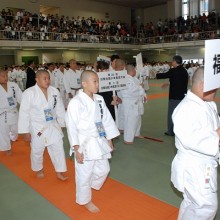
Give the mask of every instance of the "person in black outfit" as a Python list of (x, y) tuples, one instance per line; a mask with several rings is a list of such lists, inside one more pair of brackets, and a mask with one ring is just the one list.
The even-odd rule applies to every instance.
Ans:
[(28, 61), (28, 67), (26, 71), (27, 76), (26, 89), (35, 85), (36, 83), (36, 79), (35, 81), (36, 76), (35, 71), (33, 69), (35, 65), (33, 60), (29, 60), (31, 61)]
[[(104, 92), (96, 93), (102, 96), (103, 97), (107, 107), (110, 112), (110, 115), (111, 113), (113, 119), (115, 120), (115, 113), (113, 97), (113, 92), (111, 91), (107, 91), (109, 92)], [(109, 70), (109, 64), (107, 62), (103, 61), (97, 61), (96, 66), (97, 73), (100, 74), (97, 72), (104, 72)]]
[(168, 109), (167, 122), (167, 126), (168, 130), (165, 133), (165, 135), (172, 136), (174, 136), (172, 119), (171, 117), (174, 110), (184, 97), (187, 92), (188, 82), (188, 75), (187, 71), (182, 65), (182, 57), (176, 54), (173, 58), (172, 64), (173, 68), (171, 68), (168, 72), (162, 73), (157, 74), (156, 77), (158, 79), (164, 79), (169, 78), (170, 85), (169, 86), (169, 98)]

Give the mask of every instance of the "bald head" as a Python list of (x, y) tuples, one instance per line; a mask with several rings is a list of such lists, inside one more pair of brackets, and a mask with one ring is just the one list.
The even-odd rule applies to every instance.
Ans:
[(134, 66), (129, 64), (129, 65), (126, 66), (127, 74), (133, 77), (136, 75), (136, 70)]
[(193, 75), (192, 80), (192, 87), (195, 85), (197, 85), (201, 83), (202, 82), (204, 82), (204, 69), (205, 68), (201, 67), (197, 69)]
[(38, 78), (42, 75), (44, 74), (48, 74), (49, 75), (48, 71), (46, 70), (38, 70), (36, 73), (36, 78)]
[(6, 74), (8, 72), (6, 70), (2, 69), (0, 69), (0, 74)]
[(94, 76), (98, 76), (96, 75), (98, 74), (93, 71), (89, 70), (86, 70), (82, 72), (81, 77), (81, 84), (83, 82), (87, 82), (88, 80), (89, 79)]

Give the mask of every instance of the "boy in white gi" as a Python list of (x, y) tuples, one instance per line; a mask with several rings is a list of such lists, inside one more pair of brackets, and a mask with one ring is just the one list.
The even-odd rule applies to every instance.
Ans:
[(8, 81), (8, 75), (7, 71), (3, 70), (0, 70), (0, 129), (0, 151), (6, 151), (9, 156), (11, 153), (11, 141), (16, 141), (18, 134), (18, 130), (17, 126), (18, 120), (17, 101), (19, 104), (21, 101), (22, 92), (16, 83)]
[(32, 170), (37, 172), (37, 176), (41, 178), (44, 177), (43, 168), (43, 154), (46, 146), (55, 169), (57, 176), (60, 180), (66, 180), (67, 178), (62, 174), (67, 171), (66, 164), (65, 155), (63, 147), (63, 135), (61, 127), (65, 127), (65, 109), (58, 90), (50, 85), (50, 77), (49, 73), (45, 70), (39, 70), (36, 74), (36, 85), (29, 88), (23, 93), (20, 109), (19, 112), (19, 116), (18, 127), (19, 133), (24, 134), (25, 141), (31, 141), (31, 164)]
[(122, 100), (123, 112), (122, 112), (124, 120), (124, 143), (129, 144), (133, 144), (133, 143), (135, 137), (140, 138), (144, 138), (140, 135), (141, 123), (141, 116), (144, 112), (144, 108), (143, 103), (147, 100), (144, 88), (141, 86), (140, 81), (134, 76), (136, 76), (136, 72), (135, 67), (131, 65), (127, 65), (126, 67), (127, 73), (127, 88), (123, 90), (120, 91), (120, 96)]
[(95, 213), (99, 212), (99, 208), (92, 202), (92, 189), (100, 190), (105, 181), (110, 169), (108, 159), (111, 158), (111, 152), (113, 149), (113, 145), (111, 139), (118, 136), (119, 132), (111, 115), (105, 104), (103, 97), (94, 93), (98, 92), (99, 84), (97, 73), (87, 70), (82, 73), (81, 78), (82, 89), (70, 102), (67, 109), (66, 118), (66, 123), (71, 149), (69, 154), (75, 153), (75, 169), (76, 191), (76, 203), (83, 205), (91, 212)]
[(213, 101), (216, 95), (217, 89), (203, 93), (204, 81), (204, 68), (199, 68), (194, 74), (192, 80), (192, 89), (188, 91), (186, 96), (176, 108), (172, 116), (174, 124), (175, 144), (178, 151), (172, 163), (171, 180), (176, 188), (183, 193), (184, 198), (181, 204), (179, 212), (178, 220), (210, 220), (214, 219), (218, 208), (217, 193), (217, 161), (219, 158), (219, 149), (220, 129), (219, 118), (216, 105)]

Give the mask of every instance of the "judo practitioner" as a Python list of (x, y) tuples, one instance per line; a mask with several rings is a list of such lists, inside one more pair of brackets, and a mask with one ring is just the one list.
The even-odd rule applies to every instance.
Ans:
[(217, 89), (203, 93), (204, 81), (204, 68), (199, 68), (194, 74), (192, 80), (192, 89), (188, 91), (186, 96), (174, 111), (172, 117), (174, 124), (175, 144), (178, 151), (172, 163), (171, 176), (171, 180), (176, 188), (183, 193), (183, 200), (180, 207), (178, 220), (210, 220), (214, 219), (218, 207), (217, 196), (217, 161), (219, 158), (219, 145), (220, 129), (219, 118), (216, 105), (213, 101), (216, 95)]
[(72, 99), (75, 94), (76, 96), (76, 94), (81, 87), (80, 80), (81, 73), (78, 69), (77, 63), (76, 60), (72, 59), (68, 62), (70, 63), (70, 67), (66, 72), (65, 70), (64, 79), (64, 86), (69, 99)]
[(65, 155), (63, 147), (63, 134), (61, 128), (65, 126), (65, 109), (58, 90), (50, 85), (50, 78), (49, 73), (45, 70), (38, 70), (36, 76), (36, 85), (31, 87), (24, 92), (22, 96), (21, 107), (20, 105), (18, 127), (19, 133), (24, 134), (25, 141), (31, 141), (31, 164), (32, 170), (37, 172), (37, 176), (40, 178), (44, 177), (43, 168), (43, 154), (46, 146), (55, 169), (57, 176), (60, 180), (66, 180), (66, 176), (62, 173), (67, 170), (66, 165)]
[(144, 108), (143, 103), (147, 100), (144, 88), (141, 86), (140, 81), (134, 76), (136, 76), (136, 72), (135, 67), (131, 65), (127, 65), (126, 67), (127, 73), (127, 88), (123, 90), (120, 91), (120, 96), (122, 100), (123, 113), (124, 123), (124, 143), (129, 144), (133, 144), (134, 139), (135, 137), (140, 138), (144, 138), (140, 135), (141, 123), (141, 116), (144, 112)]
[(68, 102), (67, 96), (66, 95), (66, 91), (64, 85), (64, 76), (65, 70), (64, 65), (65, 64), (61, 63), (60, 62), (59, 67), (55, 72), (56, 77), (55, 78), (55, 88), (57, 88), (60, 92), (60, 94), (64, 104), (64, 107), (67, 108)]
[(70, 154), (75, 153), (75, 169), (76, 191), (76, 203), (83, 205), (91, 212), (95, 213), (100, 211), (98, 207), (92, 202), (92, 189), (99, 190), (104, 183), (110, 170), (108, 159), (111, 158), (111, 152), (113, 149), (113, 145), (111, 140), (119, 135), (119, 132), (111, 115), (105, 104), (103, 97), (96, 94), (98, 90), (99, 86), (98, 76), (95, 72), (86, 70), (82, 73), (81, 78), (82, 89), (70, 102), (67, 109), (66, 118), (66, 123), (69, 140), (71, 148), (70, 150)]
[(0, 70), (0, 128), (1, 126), (0, 135), (0, 151), (5, 151), (9, 156), (11, 153), (11, 141), (16, 141), (18, 134), (18, 119), (17, 102), (20, 103), (21, 101), (22, 92), (16, 83), (8, 81), (8, 75), (7, 71), (3, 70)]

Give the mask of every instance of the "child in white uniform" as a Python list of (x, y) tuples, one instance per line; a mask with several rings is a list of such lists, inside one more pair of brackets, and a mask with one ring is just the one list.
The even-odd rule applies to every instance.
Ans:
[(76, 189), (76, 202), (81, 205), (84, 205), (89, 211), (94, 213), (99, 212), (99, 208), (92, 202), (92, 188), (98, 190), (102, 187), (106, 179), (110, 169), (108, 160), (111, 156), (111, 152), (113, 149), (113, 145), (111, 139), (118, 136), (119, 132), (113, 119), (106, 105), (102, 96), (96, 94), (99, 86), (98, 77), (95, 72), (87, 70), (82, 73), (81, 78), (82, 89), (70, 102), (67, 109), (66, 120), (68, 135), (71, 147), (70, 153), (75, 152), (75, 167)]
[(39, 70), (36, 74), (36, 81), (37, 83), (33, 86), (25, 90), (23, 94), (20, 108), (19, 113), (19, 118), (18, 127), (19, 133), (24, 134), (25, 140), (31, 142), (31, 162), (32, 170), (37, 172), (37, 176), (41, 178), (44, 177), (43, 168), (43, 154), (46, 146), (59, 180), (65, 180), (68, 178), (62, 173), (67, 171), (66, 164), (65, 155), (63, 147), (63, 134), (61, 128), (65, 126), (65, 109), (58, 90), (50, 85), (50, 76), (48, 72), (44, 70)]
[(8, 81), (8, 74), (5, 70), (0, 70), (0, 128), (1, 126), (0, 135), (0, 151), (6, 151), (9, 156), (11, 153), (11, 141), (15, 141), (17, 139), (18, 133), (17, 122), (18, 124), (18, 119), (17, 102), (20, 103), (21, 101), (22, 92), (16, 83)]

